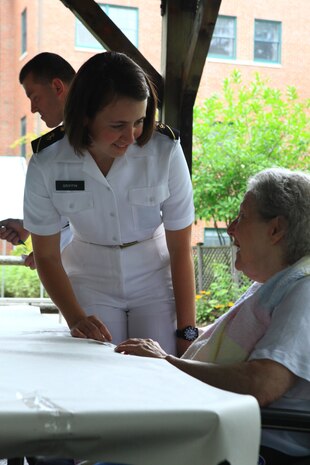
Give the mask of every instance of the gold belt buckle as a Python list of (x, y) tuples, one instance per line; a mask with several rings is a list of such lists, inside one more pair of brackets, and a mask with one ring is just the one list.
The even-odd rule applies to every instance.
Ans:
[(130, 242), (119, 245), (120, 248), (125, 248), (138, 244), (138, 241), (132, 241), (134, 242)]

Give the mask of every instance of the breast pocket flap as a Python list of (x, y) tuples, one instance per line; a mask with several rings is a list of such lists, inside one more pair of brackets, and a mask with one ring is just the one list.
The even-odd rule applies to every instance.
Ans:
[(137, 188), (129, 190), (129, 199), (130, 203), (134, 205), (149, 206), (153, 206), (161, 204), (165, 200), (169, 197), (170, 193), (167, 185), (161, 185), (159, 186), (143, 188)]
[(61, 192), (53, 194), (53, 202), (56, 208), (60, 211), (64, 213), (76, 213), (86, 209), (93, 208), (93, 197), (91, 192)]

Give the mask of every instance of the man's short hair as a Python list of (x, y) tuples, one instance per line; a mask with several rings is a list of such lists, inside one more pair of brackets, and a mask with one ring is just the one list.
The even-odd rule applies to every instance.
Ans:
[(41, 82), (51, 82), (53, 79), (58, 78), (68, 85), (70, 84), (75, 75), (75, 71), (71, 65), (63, 58), (61, 56), (54, 53), (46, 52), (42, 52), (34, 57), (25, 64), (21, 70), (19, 76), (19, 81), (21, 85), (26, 78), (31, 72), (36, 81)]

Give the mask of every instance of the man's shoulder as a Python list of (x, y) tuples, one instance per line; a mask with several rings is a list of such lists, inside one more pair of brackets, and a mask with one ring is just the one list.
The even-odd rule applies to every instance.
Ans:
[(63, 138), (65, 134), (64, 128), (62, 125), (57, 127), (51, 131), (34, 140), (31, 142), (33, 154), (34, 153), (36, 154)]

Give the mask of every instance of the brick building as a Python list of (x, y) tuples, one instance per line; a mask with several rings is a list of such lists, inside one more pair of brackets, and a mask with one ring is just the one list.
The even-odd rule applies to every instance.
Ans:
[[(310, 17), (310, 0), (300, 0), (292, 5), (291, 0), (271, 0), (267, 2), (260, 0), (222, 0), (220, 11), (197, 97), (198, 101), (221, 89), (223, 80), (235, 67), (241, 70), (244, 81), (251, 80), (256, 72), (269, 77), (271, 84), (284, 89), (288, 85), (296, 85), (302, 98), (310, 97), (308, 78), (310, 71), (310, 58), (308, 52), (310, 45), (309, 23)], [(18, 81), (18, 75), (21, 68), (30, 58), (42, 51), (50, 51), (62, 55), (77, 70), (82, 63), (95, 53), (102, 50), (97, 42), (60, 0), (0, 0), (0, 155), (31, 155), (30, 144), (12, 147), (12, 143), (25, 134), (34, 136), (47, 130), (39, 115), (31, 114), (28, 101)], [(110, 0), (99, 4), (133, 42), (159, 72), (160, 71), (161, 31), (160, 0)], [(203, 237), (197, 237), (194, 242), (203, 241)]]

